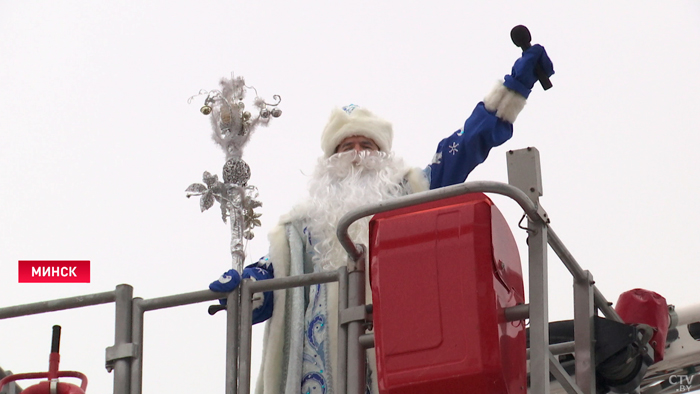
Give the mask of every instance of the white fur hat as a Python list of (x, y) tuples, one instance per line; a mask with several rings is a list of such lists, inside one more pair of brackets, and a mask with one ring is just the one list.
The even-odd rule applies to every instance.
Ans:
[(337, 147), (345, 138), (353, 136), (362, 136), (372, 139), (377, 145), (380, 151), (387, 152), (391, 151), (393, 136), (393, 131), (391, 123), (375, 115), (368, 110), (352, 104), (341, 109), (336, 107), (331, 113), (330, 119), (324, 129), (321, 139), (321, 146), (326, 158), (334, 154)]

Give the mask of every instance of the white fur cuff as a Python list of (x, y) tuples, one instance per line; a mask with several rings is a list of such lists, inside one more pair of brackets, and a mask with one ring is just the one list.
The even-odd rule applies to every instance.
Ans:
[(499, 81), (492, 91), (484, 98), (484, 104), (486, 109), (490, 111), (495, 112), (497, 117), (511, 123), (514, 123), (517, 117), (524, 107), (526, 103), (526, 100), (523, 96), (512, 90), (508, 89)]

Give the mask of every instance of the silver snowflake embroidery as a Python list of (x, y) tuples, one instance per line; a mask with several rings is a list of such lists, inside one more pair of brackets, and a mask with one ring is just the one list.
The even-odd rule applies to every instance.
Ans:
[(433, 164), (441, 164), (442, 154), (442, 152), (436, 152), (433, 158), (432, 163)]
[(455, 142), (453, 142), (453, 144), (449, 146), (449, 153), (450, 153), (454, 155), (458, 152), (457, 146), (458, 148), (459, 144)]
[(258, 267), (254, 267), (254, 271), (255, 269), (260, 275), (264, 275), (268, 272), (262, 268)]

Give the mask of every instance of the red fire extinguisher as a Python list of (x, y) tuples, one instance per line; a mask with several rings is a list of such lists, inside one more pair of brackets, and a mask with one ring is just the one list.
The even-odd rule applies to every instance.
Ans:
[[(0, 391), (8, 383), (19, 380), (26, 379), (48, 378), (48, 380), (26, 388), (21, 392), (24, 394), (85, 394), (87, 383), (87, 377), (82, 373), (75, 371), (58, 371), (60, 359), (59, 350), (61, 327), (56, 324), (53, 328), (53, 332), (51, 350), (49, 361), (49, 372), (23, 373), (7, 376), (0, 381)], [(58, 377), (71, 377), (78, 378), (82, 380), (81, 386), (58, 381)]]

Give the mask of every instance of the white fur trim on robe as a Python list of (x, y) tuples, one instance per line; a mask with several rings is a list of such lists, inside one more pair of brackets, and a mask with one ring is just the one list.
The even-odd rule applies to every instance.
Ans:
[(405, 178), (411, 189), (408, 194), (410, 194), (429, 190), (430, 187), (429, 182), (423, 170), (416, 168), (412, 168), (407, 171)]
[[(273, 392), (281, 385), (284, 337), (284, 327), (286, 308), (286, 290), (274, 290), (273, 313), (266, 325), (264, 333), (264, 345), (262, 361), (256, 385), (256, 394), (281, 394)], [(269, 259), (279, 262), (275, 266), (275, 278), (289, 277), (290, 255), (290, 250), (285, 227), (284, 225), (278, 225), (269, 233), (270, 249)]]
[[(285, 336), (289, 336), (291, 353), (303, 354), (298, 344), (303, 345), (303, 310), (301, 314), (301, 327), (294, 327), (295, 333), (285, 333), (285, 321), (290, 320), (294, 323), (294, 316), (286, 316), (287, 308), (287, 290), (275, 290), (274, 295), (274, 307), (272, 316), (266, 324), (264, 335), (263, 356), (255, 390), (255, 394), (280, 394), (279, 389), (286, 385), (286, 392), (297, 393), (301, 387), (300, 383), (302, 363), (301, 358), (294, 361), (297, 356), (290, 357), (290, 365), (283, 365), (284, 355)], [(284, 215), (277, 226), (269, 233), (270, 250), (269, 257), (273, 264), (275, 272), (275, 278), (279, 278), (302, 274), (304, 272), (290, 272), (290, 267), (296, 266), (303, 267), (303, 261), (298, 264), (292, 262), (291, 259), (304, 258), (303, 238), (290, 222), (303, 216), (304, 209), (296, 209), (289, 215)], [(407, 169), (405, 179), (409, 194), (429, 190), (429, 183), (422, 170), (417, 168)], [(338, 318), (337, 310), (333, 311), (329, 310), (329, 331), (331, 365), (337, 365), (337, 336)], [(369, 365), (372, 372), (372, 388), (374, 393), (378, 393), (375, 356), (374, 349), (369, 349), (368, 354)], [(328, 305), (338, 305), (338, 287), (336, 282), (327, 283)], [(370, 289), (368, 276), (366, 280), (366, 303), (372, 303), (371, 287)], [(332, 374), (333, 384), (338, 384), (337, 368), (333, 368)], [(287, 376), (287, 382), (281, 382), (282, 376)], [(299, 314), (299, 311), (291, 311), (292, 314)], [(296, 290), (303, 292), (303, 287)], [(370, 269), (365, 270), (367, 276)], [(290, 374), (295, 375), (290, 380)], [(292, 348), (297, 348), (295, 352)]]

